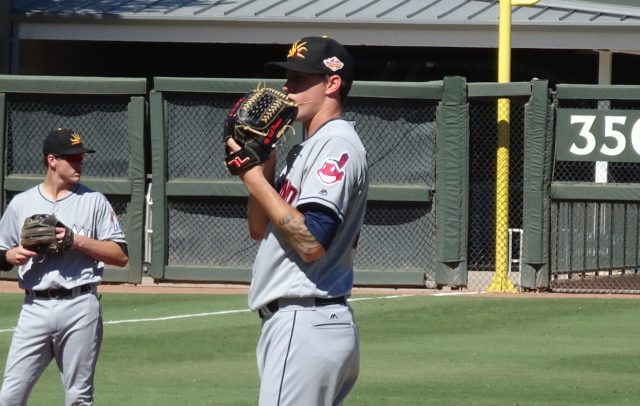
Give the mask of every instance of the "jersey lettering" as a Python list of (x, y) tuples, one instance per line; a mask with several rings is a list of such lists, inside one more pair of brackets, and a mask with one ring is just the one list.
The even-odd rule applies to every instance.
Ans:
[(71, 227), (71, 229), (74, 234), (86, 236), (90, 236), (90, 230), (85, 230), (84, 226), (78, 230), (75, 224)]
[(298, 195), (298, 191), (292, 184), (289, 179), (285, 179), (280, 189), (279, 195), (290, 205), (293, 203)]

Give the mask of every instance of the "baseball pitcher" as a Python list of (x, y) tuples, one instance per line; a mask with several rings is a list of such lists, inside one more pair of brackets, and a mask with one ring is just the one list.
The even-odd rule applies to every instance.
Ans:
[[(267, 137), (237, 136), (231, 129), (238, 129), (236, 114), (232, 108), (225, 136), (229, 172), (239, 175), (249, 192), (247, 215), (250, 235), (261, 243), (254, 265), (248, 301), (250, 308), (258, 313), (262, 320), (262, 332), (257, 348), (257, 363), (261, 381), (259, 405), (340, 405), (355, 384), (359, 371), (359, 336), (352, 309), (347, 300), (353, 287), (353, 256), (364, 217), (369, 183), (365, 149), (352, 124), (342, 117), (342, 106), (353, 82), (354, 70), (352, 58), (341, 44), (326, 37), (306, 37), (291, 45), (286, 61), (271, 63), (286, 70), (285, 100), (272, 110), (278, 111), (289, 103), (295, 106), (295, 119), (303, 124), (306, 139), (289, 152), (285, 169), (276, 177), (274, 142), (260, 142)], [(285, 115), (282, 120), (272, 120), (269, 133), (278, 134), (291, 115)], [(242, 102), (236, 109), (250, 111), (265, 110)]]

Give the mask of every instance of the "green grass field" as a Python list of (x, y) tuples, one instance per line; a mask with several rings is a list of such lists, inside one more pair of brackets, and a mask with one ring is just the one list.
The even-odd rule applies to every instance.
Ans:
[[(462, 296), (416, 296), (406, 297), (358, 296), (352, 303), (361, 332), (361, 373), (356, 387), (347, 400), (346, 405), (610, 405), (640, 404), (640, 347), (636, 344), (640, 336), (640, 301), (627, 299), (545, 298), (521, 298)], [(101, 405), (255, 405), (259, 386), (254, 356), (260, 325), (258, 317), (247, 311), (245, 295), (172, 295), (103, 293), (105, 333), (96, 379), (96, 402)], [(63, 395), (58, 373), (53, 362), (36, 385), (29, 406), (63, 405)], [(22, 294), (0, 294), (0, 363), (3, 368), (11, 336), (9, 329), (15, 325)]]

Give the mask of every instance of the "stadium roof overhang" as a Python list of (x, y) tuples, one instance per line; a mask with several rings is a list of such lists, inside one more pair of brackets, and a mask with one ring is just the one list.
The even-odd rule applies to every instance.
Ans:
[[(295, 38), (311, 35), (330, 35), (347, 45), (470, 48), (497, 48), (499, 0), (128, 0), (12, 0), (11, 13), (14, 40), (56, 40), (250, 44), (288, 44)], [(600, 54), (600, 78), (604, 83), (611, 78), (611, 53), (640, 54), (640, 6), (633, 0), (541, 0), (533, 6), (513, 6), (511, 48), (597, 50)]]
[[(497, 47), (498, 5), (497, 0), (283, 0), (57, 0), (13, 0), (11, 19), (14, 25), (14, 38), (101, 41), (190, 42), (225, 43), (287, 43), (298, 36), (328, 34), (348, 45), (449, 47)], [(640, 7), (622, 6), (581, 1), (542, 0), (534, 6), (512, 8), (512, 47), (542, 49), (602, 49), (634, 52), (640, 49)]]

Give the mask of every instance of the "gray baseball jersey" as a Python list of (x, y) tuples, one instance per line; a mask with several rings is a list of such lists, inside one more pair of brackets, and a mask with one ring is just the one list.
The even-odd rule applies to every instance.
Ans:
[[(104, 264), (77, 250), (71, 250), (61, 254), (40, 254), (18, 269), (20, 287), (28, 290), (73, 289), (77, 292), (81, 291), (80, 285), (91, 285), (90, 293), (80, 294), (68, 299), (54, 300), (42, 299), (26, 294), (7, 357), (2, 388), (0, 392), (0, 404), (25, 404), (33, 386), (52, 359), (56, 360), (65, 388), (65, 404), (93, 404), (95, 366), (99, 355), (102, 338), (102, 309), (95, 286), (101, 282)], [(51, 201), (41, 193), (42, 184), (15, 196), (10, 202), (0, 222), (0, 249), (7, 250), (20, 244), (20, 232), (25, 219), (34, 214), (53, 214), (76, 234), (91, 237), (97, 240), (109, 240), (119, 243), (125, 243), (125, 237), (112, 207), (104, 195), (79, 183), (68, 196), (58, 201)]]
[(352, 289), (353, 279), (353, 254), (366, 209), (366, 202), (369, 182), (367, 172), (366, 151), (352, 124), (342, 119), (335, 119), (324, 124), (314, 135), (301, 144), (295, 159), (288, 159), (288, 164), (276, 181), (281, 197), (294, 208), (309, 203), (319, 204), (331, 210), (342, 222), (326, 253), (321, 259), (308, 263), (303, 261), (292, 247), (288, 245), (272, 224), (269, 224), (255, 260), (249, 296), (249, 308), (256, 310), (277, 298), (314, 297), (336, 297), (348, 295)]
[[(20, 231), (25, 219), (34, 214), (53, 214), (63, 223), (72, 229), (74, 233), (91, 237), (97, 240), (110, 240), (120, 243), (127, 243), (112, 206), (103, 194), (96, 192), (79, 183), (73, 192), (63, 199), (56, 201), (51, 201), (42, 194), (41, 189), (42, 185), (38, 185), (14, 197), (10, 202), (0, 222), (0, 249), (7, 250), (20, 244)], [(52, 288), (64, 288), (68, 289), (85, 284), (97, 284), (101, 282), (104, 264), (76, 250), (71, 250), (62, 255), (49, 255), (44, 261), (41, 255), (34, 257), (27, 263), (18, 269), (20, 287), (27, 289), (42, 290)]]

